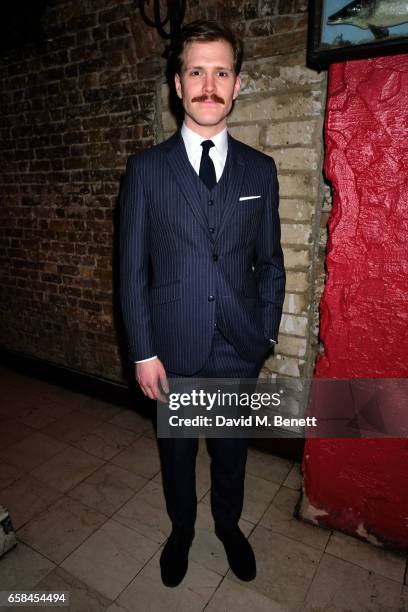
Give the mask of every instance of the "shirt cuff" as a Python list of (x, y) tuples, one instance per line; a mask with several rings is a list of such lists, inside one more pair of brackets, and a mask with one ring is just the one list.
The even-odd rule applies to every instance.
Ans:
[(157, 358), (157, 355), (141, 360), (133, 362), (136, 364), (139, 363), (143, 363), (149, 361), (150, 361)]

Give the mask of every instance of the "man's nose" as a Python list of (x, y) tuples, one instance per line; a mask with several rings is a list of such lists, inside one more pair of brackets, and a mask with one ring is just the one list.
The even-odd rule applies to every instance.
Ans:
[(206, 93), (210, 93), (214, 91), (215, 87), (215, 81), (213, 76), (211, 75), (206, 75), (204, 85), (204, 90)]

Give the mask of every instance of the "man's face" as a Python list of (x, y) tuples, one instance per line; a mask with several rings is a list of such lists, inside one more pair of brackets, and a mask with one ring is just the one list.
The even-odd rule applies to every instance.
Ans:
[(210, 137), (216, 134), (226, 126), (226, 119), (231, 109), (233, 101), (238, 95), (240, 88), (240, 77), (234, 73), (233, 64), (233, 51), (231, 46), (228, 42), (221, 40), (212, 42), (198, 42), (188, 43), (185, 47), (183, 55), (183, 66), (181, 75), (175, 75), (175, 83), (177, 94), (182, 100), (185, 113), (184, 121), (189, 128), (206, 137)]

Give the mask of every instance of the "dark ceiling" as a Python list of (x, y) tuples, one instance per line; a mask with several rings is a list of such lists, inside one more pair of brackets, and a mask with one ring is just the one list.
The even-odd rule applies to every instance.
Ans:
[(47, 0), (3, 0), (0, 5), (0, 53), (3, 54), (6, 52), (23, 48), (27, 43), (34, 43), (44, 38), (44, 33), (41, 20), (46, 8)]

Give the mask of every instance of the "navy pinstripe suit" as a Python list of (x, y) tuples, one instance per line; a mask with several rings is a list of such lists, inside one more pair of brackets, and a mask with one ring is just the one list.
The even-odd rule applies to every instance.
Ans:
[[(256, 378), (271, 339), (277, 338), (284, 296), (285, 277), (280, 239), (280, 226), (278, 212), (278, 187), (275, 164), (271, 158), (228, 136), (228, 152), (223, 174), (214, 189), (209, 191), (190, 164), (181, 134), (177, 132), (173, 137), (138, 156), (129, 157), (121, 198), (121, 302), (128, 338), (130, 359), (135, 362), (157, 354), (170, 377), (196, 375), (202, 378)], [(221, 531), (237, 526), (243, 505), (245, 468), (249, 440), (241, 438), (209, 439), (211, 455), (211, 506), (216, 526)], [(163, 438), (158, 440), (161, 459), (163, 484), (167, 508), (173, 527), (191, 533), (196, 517), (195, 463), (198, 447), (198, 438)]]
[[(215, 323), (242, 358), (250, 362), (259, 362), (266, 353), (271, 339), (276, 339), (281, 316), (285, 283), (278, 211), (278, 187), (275, 164), (270, 157), (228, 136), (228, 153), (223, 175), (211, 193), (197, 175), (189, 162), (181, 135), (179, 130), (173, 137), (139, 155), (129, 156), (121, 197), (120, 255), (121, 259), (121, 303), (128, 340), (130, 360), (136, 361), (157, 355), (169, 371), (183, 375), (193, 375), (200, 370), (210, 353)], [(251, 199), (239, 199), (250, 196), (261, 196)]]

